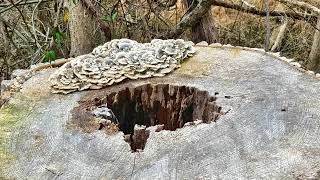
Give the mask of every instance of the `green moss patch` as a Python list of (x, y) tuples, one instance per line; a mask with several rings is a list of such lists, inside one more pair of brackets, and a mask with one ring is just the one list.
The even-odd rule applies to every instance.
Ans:
[(7, 105), (1, 108), (0, 111), (0, 174), (3, 174), (4, 169), (10, 165), (15, 159), (14, 155), (9, 152), (7, 147), (9, 143), (10, 139), (11, 136), (13, 132), (20, 128), (27, 116), (31, 114), (32, 112), (34, 102), (29, 98), (28, 97), (24, 97), (18, 96)]

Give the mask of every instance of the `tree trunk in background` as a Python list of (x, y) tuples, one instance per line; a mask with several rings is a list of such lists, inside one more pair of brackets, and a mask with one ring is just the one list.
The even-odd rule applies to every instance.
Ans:
[[(209, 43), (209, 44), (212, 43), (216, 42), (217, 38), (217, 32), (216, 30), (214, 18), (212, 13), (211, 8), (210, 9), (206, 15), (194, 26), (192, 28), (192, 41), (196, 43), (203, 41), (205, 41)], [(190, 12), (197, 3), (198, 3), (197, 0), (186, 0), (186, 5)], [(192, 3), (193, 1), (193, 5)]]
[(3, 69), (5, 66), (5, 59), (4, 54), (5, 56), (6, 46), (7, 44), (6, 39), (5, 26), (3, 22), (1, 20), (0, 23), (0, 39), (2, 43), (3, 41), (3, 47), (0, 48), (0, 68), (1, 66), (0, 73), (0, 86), (3, 79), (4, 80), (5, 76), (6, 75), (1, 73), (5, 70)]
[(71, 42), (70, 57), (73, 57), (88, 53), (92, 51), (94, 47), (95, 47), (103, 42), (103, 36), (101, 32), (95, 16), (94, 18), (87, 8), (83, 6), (83, 5), (80, 1), (76, 4), (72, 4), (74, 3), (72, 1), (68, 1), (69, 5), (70, 18), (69, 19), (69, 26), (70, 30)]
[(309, 58), (306, 64), (307, 68), (314, 71), (319, 72), (320, 72), (320, 15), (318, 18), (317, 28), (315, 33), (312, 47)]
[(51, 21), (55, 18), (50, 16), (52, 15), (51, 14), (49, 10), (50, 8), (50, 4), (52, 3), (40, 3), (38, 7), (38, 15), (37, 15), (39, 20), (43, 23), (43, 25), (39, 25), (39, 29), (40, 29), (42, 33), (46, 34), (46, 33), (48, 29), (46, 28), (50, 28), (51, 29), (53, 25), (53, 21)]
[(0, 63), (1, 67), (0, 72), (0, 85), (2, 81), (2, 80), (6, 79), (10, 79), (10, 75), (9, 70), (10, 70), (9, 63), (9, 57), (5, 56), (7, 55), (6, 51), (8, 52), (12, 51), (11, 50), (9, 46), (9, 41), (7, 31), (4, 22), (0, 21), (0, 40), (2, 43), (3, 47), (1, 48), (0, 49)]

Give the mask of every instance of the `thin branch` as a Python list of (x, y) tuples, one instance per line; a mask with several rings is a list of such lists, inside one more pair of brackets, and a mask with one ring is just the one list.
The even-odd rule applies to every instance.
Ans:
[[(237, 4), (231, 4), (226, 2), (222, 0), (212, 0), (213, 2), (212, 6), (213, 5), (220, 6), (226, 8), (233, 9), (248, 13), (255, 14), (253, 15), (266, 16), (268, 12), (259, 10), (257, 8), (253, 7), (244, 7)], [(312, 19), (316, 20), (317, 16), (310, 14), (304, 15), (306, 14), (300, 14), (295, 12), (281, 11), (270, 11), (270, 16), (286, 16), (293, 19), (302, 20), (308, 20), (311, 16), (312, 18)], [(278, 0), (280, 1), (282, 0)]]
[[(10, 3), (17, 9), (20, 14), (25, 25), (27, 28), (29, 34), (30, 32), (30, 36), (32, 33), (29, 27), (28, 26), (27, 21), (26, 23), (26, 19), (24, 15), (21, 10), (17, 7), (13, 1), (14, 0), (9, 0)], [(36, 41), (35, 39), (35, 43), (38, 43)]]
[(287, 4), (297, 6), (303, 9), (306, 9), (316, 14), (316, 15), (320, 15), (320, 9), (310, 4), (304, 2), (293, 0), (278, 0), (276, 1), (280, 2), (284, 4)]
[(270, 41), (270, 34), (271, 30), (270, 23), (270, 19), (269, 4), (269, 0), (264, 0), (265, 4), (266, 17), (265, 20), (266, 31), (265, 40), (265, 51), (269, 51)]
[[(85, 7), (89, 10), (89, 12), (92, 16), (96, 17), (96, 20), (99, 25), (101, 30), (104, 34), (107, 40), (110, 40), (111, 38), (111, 32), (110, 28), (106, 25), (105, 24), (101, 18), (102, 16), (100, 8), (99, 8), (92, 2), (88, 0), (82, 0), (81, 2), (84, 6)], [(119, 1), (118, 1), (114, 7), (114, 8), (118, 5)]]
[[(221, 6), (221, 7), (233, 9), (243, 12), (261, 16), (267, 16), (268, 12), (259, 10), (254, 7), (245, 7), (241, 6), (241, 5), (228, 3), (223, 0), (199, 0), (199, 1), (195, 8), (185, 15), (176, 26), (175, 28), (174, 28), (170, 31), (162, 35), (158, 36), (160, 38), (172, 38), (177, 37), (183, 33), (186, 29), (195, 25), (208, 11), (211, 5)], [(270, 13), (269, 11), (269, 16), (276, 16), (274, 17), (282, 16), (286, 16), (293, 19), (309, 21), (310, 19), (315, 20), (317, 20), (317, 16), (311, 15), (313, 14), (303, 15), (295, 12), (279, 11), (271, 11)]]
[[(35, 4), (39, 2), (39, 0), (29, 0), (31, 1), (19, 2), (21, 3), (17, 2), (15, 3), (17, 6), (29, 4)], [(12, 6), (12, 4), (10, 3), (6, 3), (4, 4), (0, 4), (0, 7), (5, 7)], [(41, 2), (48, 2), (53, 0), (44, 0)]]
[(152, 2), (149, 0), (147, 0), (147, 2), (149, 6), (150, 11), (162, 22), (168, 27), (169, 27), (168, 23), (162, 18), (160, 14), (156, 12), (154, 8), (152, 6)]
[(23, 0), (19, 0), (18, 2), (10, 4), (9, 6), (1, 10), (0, 9), (0, 14), (7, 11), (8, 10), (20, 4)]
[[(235, 27), (238, 20), (238, 19), (240, 12), (238, 9), (236, 17), (232, 26), (230, 30), (231, 33), (233, 33)], [(227, 30), (224, 34), (223, 42), (225, 42), (226, 37), (227, 33)], [(241, 3), (241, 7), (243, 4), (245, 3)], [(228, 40), (226, 44), (229, 44)]]
[[(11, 4), (12, 3), (7, 3), (5, 4), (0, 4), (0, 7), (4, 9), (2, 9), (0, 10), (0, 14), (5, 12), (9, 10), (15, 6)], [(16, 7), (17, 5), (18, 6), (30, 4), (34, 4), (39, 2), (39, 0), (34, 0), (21, 2), (24, 0), (21, 0), (19, 1), (15, 3), (14, 3)], [(42, 2), (49, 2), (53, 0), (51, 0), (42, 0)]]
[(126, 14), (124, 10), (124, 9), (123, 5), (121, 1), (119, 1), (121, 6), (122, 12), (123, 10), (123, 14), (125, 21), (126, 29), (128, 38), (131, 38), (129, 28), (128, 22), (125, 20), (127, 19)]
[[(60, 13), (64, 3), (64, 0), (60, 0), (60, 1), (56, 14), (54, 22), (53, 27), (57, 27), (58, 25)], [(49, 47), (47, 48), (51, 49), (53, 47), (54, 43), (54, 38), (52, 38), (49, 44)]]
[[(1, 21), (9, 27), (12, 31), (18, 35), (18, 37), (19, 37), (27, 44), (29, 44), (29, 42), (27, 38), (19, 31), (11, 26), (1, 15), (0, 17), (0, 21)], [(29, 50), (33, 51), (31, 47), (31, 46), (28, 45), (27, 47)]]
[(57, 27), (58, 25), (60, 13), (64, 3), (64, 0), (60, 0), (60, 1), (56, 14), (53, 27)]
[(157, 0), (152, 0), (156, 3), (157, 3), (158, 6), (164, 8), (169, 8), (175, 5), (176, 5), (177, 1), (178, 0), (173, 0), (165, 1), (165, 3)]
[(32, 26), (34, 37), (36, 44), (40, 50), (42, 50), (40, 44), (39, 45), (36, 31), (35, 24), (34, 20), (35, 12), (39, 5), (42, 1), (43, 0), (40, 0), (36, 5), (34, 9), (33, 8), (32, 16), (31, 20), (32, 18)]
[(191, 27), (201, 20), (206, 13), (207, 13), (214, 1), (210, 0), (200, 0), (194, 9), (192, 10), (182, 18), (180, 22), (176, 25), (177, 26), (167, 33), (159, 36), (159, 38), (173, 38), (177, 37), (182, 34), (185, 30), (186, 29)]

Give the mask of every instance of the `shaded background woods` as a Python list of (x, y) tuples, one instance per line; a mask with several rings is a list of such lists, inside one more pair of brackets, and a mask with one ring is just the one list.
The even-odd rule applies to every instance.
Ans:
[(19, 68), (27, 68), (36, 63), (42, 62), (53, 61), (58, 58), (65, 58), (88, 53), (96, 46), (115, 38), (128, 38), (143, 42), (147, 42), (154, 38), (182, 38), (196, 42), (205, 41), (209, 43), (220, 42), (218, 43), (261, 48), (271, 51), (280, 51), (282, 55), (292, 58), (301, 63), (304, 67), (314, 71), (320, 72), (320, 32), (316, 29), (320, 29), (320, 2), (316, 0), (297, 1), (293, 0), (176, 0), (58, 0), (51, 1), (47, 0), (1, 0), (0, 5), (0, 79), (10, 79), (10, 75), (13, 70)]

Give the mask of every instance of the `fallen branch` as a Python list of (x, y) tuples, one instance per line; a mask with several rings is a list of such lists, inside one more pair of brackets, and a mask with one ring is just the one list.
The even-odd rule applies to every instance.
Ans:
[[(246, 7), (236, 4), (231, 4), (224, 1), (222, 0), (211, 0), (214, 1), (213, 4), (213, 5), (220, 6), (226, 8), (233, 9), (247, 13), (250, 13), (256, 15), (262, 16), (266, 16), (268, 12), (259, 10), (257, 8), (253, 7)], [(306, 20), (306, 21), (310, 19), (310, 17), (315, 20), (316, 20), (317, 16), (315, 15), (308, 14), (308, 15), (296, 13), (297, 12), (279, 11), (270, 11), (270, 16), (285, 16), (289, 17), (293, 19), (302, 20)], [(278, 1), (282, 1), (284, 0), (280, 0)]]
[(311, 12), (315, 13), (316, 15), (320, 15), (320, 9), (319, 9), (316, 7), (310, 4), (304, 2), (293, 0), (277, 0), (277, 1), (287, 5), (292, 5), (297, 6), (303, 9), (308, 10)]
[(194, 9), (184, 16), (174, 29), (163, 35), (159, 36), (159, 38), (174, 38), (182, 34), (185, 30), (185, 29), (189, 28), (193, 26), (202, 19), (205, 14), (207, 13), (214, 1), (210, 0), (200, 0)]
[[(184, 16), (174, 29), (162, 35), (158, 36), (158, 38), (175, 38), (182, 34), (186, 29), (192, 27), (207, 13), (210, 8), (211, 5), (213, 5), (236, 10), (243, 12), (261, 16), (267, 16), (267, 12), (262, 10), (258, 10), (257, 8), (253, 7), (242, 6), (238, 4), (234, 4), (228, 3), (222, 0), (202, 0), (200, 1), (199, 1), (195, 8)], [(298, 20), (311, 21), (316, 21), (317, 20), (317, 16), (310, 14), (307, 15), (294, 12), (282, 11), (270, 11), (269, 16), (277, 17), (281, 16), (285, 16), (294, 19)], [(282, 1), (287, 1), (285, 0), (279, 0)]]
[(31, 69), (31, 72), (34, 72), (49, 68), (59, 67), (68, 62), (72, 60), (74, 58), (70, 58), (68, 59), (59, 59), (54, 61), (50, 63), (40, 64), (36, 66), (37, 67)]

